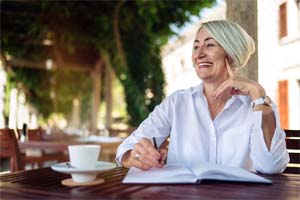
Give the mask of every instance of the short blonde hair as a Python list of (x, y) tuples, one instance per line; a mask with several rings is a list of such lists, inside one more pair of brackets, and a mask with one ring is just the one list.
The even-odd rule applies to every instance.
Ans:
[(222, 46), (225, 51), (233, 60), (232, 67), (236, 69), (240, 68), (246, 65), (250, 57), (255, 51), (255, 44), (252, 38), (241, 26), (236, 23), (230, 21), (222, 20), (215, 21), (211, 21), (207, 22), (201, 24), (201, 26), (198, 31), (203, 27), (207, 30), (212, 37)]

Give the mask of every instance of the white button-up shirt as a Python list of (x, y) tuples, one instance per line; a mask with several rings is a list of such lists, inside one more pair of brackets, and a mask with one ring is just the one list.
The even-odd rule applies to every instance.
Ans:
[(277, 109), (272, 101), (272, 107), (276, 120), (276, 129), (271, 144), (270, 151), (268, 150), (264, 140), (262, 128), (262, 111), (254, 111), (251, 107), (251, 99), (247, 96), (236, 95), (231, 97), (226, 103), (223, 110), (212, 120), (208, 107), (207, 100), (203, 93), (203, 82), (199, 86), (184, 90), (177, 91), (165, 99), (160, 105), (156, 106), (154, 110), (129, 137), (125, 139), (118, 149), (116, 157), (117, 164), (121, 165), (121, 160), (124, 153), (133, 148), (136, 143), (143, 138), (150, 138), (155, 137), (159, 146), (170, 135), (167, 163), (183, 163), (191, 167), (199, 165), (204, 162), (219, 165), (223, 165), (239, 167), (249, 170), (256, 170), (265, 173), (279, 173), (283, 171), (289, 161), (289, 156), (286, 149), (285, 136), (285, 132), (281, 129)]

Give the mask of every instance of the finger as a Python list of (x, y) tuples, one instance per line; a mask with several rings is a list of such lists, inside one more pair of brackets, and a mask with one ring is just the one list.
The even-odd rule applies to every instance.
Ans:
[(230, 94), (231, 96), (236, 95), (237, 95), (241, 94), (240, 90), (233, 88), (230, 92)]
[(130, 158), (131, 166), (139, 168), (145, 170), (149, 169), (153, 166), (147, 164), (147, 163), (142, 162), (140, 159), (141, 158), (136, 158), (136, 154), (140, 154), (139, 155), (141, 154), (135, 149), (133, 149), (130, 154)]
[(149, 154), (144, 154), (146, 155), (146, 159), (150, 159), (148, 160), (153, 162), (151, 163), (156, 165), (153, 167), (160, 167), (164, 166), (160, 164), (160, 159), (161, 161), (162, 156), (160, 152), (155, 146), (152, 142), (153, 141), (145, 138), (143, 138), (141, 142), (142, 146), (143, 144), (144, 149), (147, 149), (148, 153)]
[(236, 76), (236, 73), (231, 66), (228, 60), (228, 58), (226, 58), (225, 61), (225, 65), (230, 77)]
[(214, 92), (212, 97), (215, 99), (217, 99), (221, 94), (227, 90), (228, 90), (228, 87), (230, 87), (230, 82), (231, 81), (227, 80), (223, 82)]
[(152, 168), (152, 166), (144, 163), (138, 160), (133, 160), (132, 166), (143, 170), (147, 170), (151, 168)]
[(214, 92), (212, 96), (215, 99), (217, 99), (222, 93), (227, 91), (229, 94), (233, 95), (242, 94), (246, 92), (244, 91), (243, 91), (245, 79), (241, 77), (235, 75), (235, 76), (223, 82)]
[(143, 163), (152, 167), (161, 167), (160, 162), (159, 164), (159, 160), (151, 158), (152, 157), (146, 156), (144, 155), (146, 154), (141, 154), (140, 158), (139, 156), (139, 161), (141, 161)]
[[(150, 165), (152, 167), (159, 167), (159, 165), (160, 153), (158, 157), (157, 156), (150, 153), (148, 148), (150, 147), (146, 147), (141, 143), (137, 143), (134, 148), (137, 153), (138, 151), (139, 156), (138, 160), (145, 164)], [(136, 154), (132, 155), (135, 156), (135, 155)]]
[(141, 145), (146, 149), (147, 149), (148, 152), (155, 157), (157, 157), (158, 160), (161, 156), (159, 152), (154, 146), (150, 140), (146, 138), (143, 138), (140, 142)]
[(150, 154), (148, 150), (140, 143), (137, 143), (135, 146), (135, 150), (138, 152), (139, 156), (139, 160), (143, 162), (147, 163), (151, 165), (158, 163), (158, 158), (157, 158)]
[(165, 149), (160, 149), (160, 152), (162, 156), (160, 160), (160, 163), (162, 166), (166, 164), (167, 155), (168, 151)]

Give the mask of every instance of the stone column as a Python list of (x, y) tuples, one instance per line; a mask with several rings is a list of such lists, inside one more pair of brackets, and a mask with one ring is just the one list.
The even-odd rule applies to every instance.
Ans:
[(100, 93), (101, 95), (101, 75), (103, 64), (104, 64), (102, 59), (100, 58), (99, 58), (95, 65), (93, 72), (92, 70), (93, 84), (93, 99), (92, 108), (93, 106), (92, 112), (91, 133), (94, 134), (96, 133), (97, 129), (98, 116), (100, 101), (101, 101), (100, 97), (101, 99)]
[(243, 27), (255, 41), (256, 50), (254, 54), (252, 55), (247, 65), (246, 66), (239, 70), (239, 74), (248, 78), (252, 80), (258, 81), (258, 51), (257, 46), (258, 45), (257, 38), (258, 40), (257, 34), (258, 30), (257, 21), (257, 0), (226, 0), (227, 7), (226, 16), (227, 19), (237, 23)]
[(77, 97), (73, 99), (71, 119), (70, 120), (69, 127), (74, 128), (81, 128), (80, 125), (81, 125), (80, 121), (81, 123), (80, 116), (80, 102), (78, 97)]
[(112, 90), (112, 86), (114, 78), (113, 72), (112, 71), (111, 66), (106, 64), (105, 69), (105, 92), (106, 110), (106, 118), (105, 123), (106, 128), (111, 128), (112, 120), (112, 107), (113, 101)]

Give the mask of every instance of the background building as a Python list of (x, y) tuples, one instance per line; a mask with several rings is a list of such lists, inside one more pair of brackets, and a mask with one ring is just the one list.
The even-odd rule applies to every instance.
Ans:
[[(282, 127), (288, 129), (300, 129), (300, 35), (300, 0), (265, 0), (263, 1), (257, 1), (257, 25), (258, 29), (257, 36), (258, 66), (258, 80), (264, 87), (268, 95), (275, 101), (279, 108)], [(166, 78), (166, 94), (169, 95), (176, 90), (183, 89), (196, 85), (200, 82), (193, 69), (191, 57), (193, 40), (196, 32), (201, 22), (216, 19), (226, 19), (226, 3), (223, 1), (216, 7), (212, 9), (199, 21), (192, 25), (182, 33), (178, 39), (170, 42), (163, 50), (163, 66)]]

